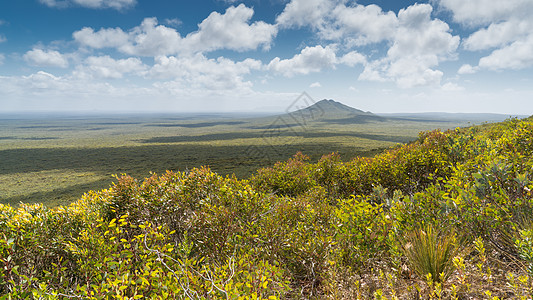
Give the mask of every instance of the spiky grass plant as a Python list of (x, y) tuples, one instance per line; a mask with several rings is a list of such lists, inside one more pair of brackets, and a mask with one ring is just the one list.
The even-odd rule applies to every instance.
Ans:
[(453, 262), (454, 257), (458, 256), (463, 248), (460, 241), (457, 238), (454, 230), (437, 230), (431, 225), (427, 225), (419, 229), (413, 231), (400, 240), (402, 244), (402, 250), (411, 268), (421, 279), (425, 279), (429, 273), (434, 282), (445, 282), (455, 269)]

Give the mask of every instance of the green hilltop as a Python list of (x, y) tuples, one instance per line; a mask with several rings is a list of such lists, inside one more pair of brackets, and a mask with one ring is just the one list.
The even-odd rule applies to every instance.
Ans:
[(312, 112), (316, 112), (319, 117), (324, 117), (326, 118), (334, 116), (340, 117), (341, 116), (349, 117), (359, 115), (376, 116), (370, 112), (365, 112), (361, 110), (354, 108), (333, 100), (329, 99), (323, 99), (306, 108), (300, 110), (298, 112), (311, 114)]
[[(168, 172), (139, 180), (123, 175), (107, 190), (89, 192), (71, 205), (49, 209), (41, 205), (0, 206), (0, 293), (4, 299), (300, 299), (527, 299), (533, 292), (533, 119), (529, 118), (454, 130), (422, 132), (414, 142), (395, 147), (372, 158), (357, 157), (344, 163), (335, 152), (313, 163), (301, 152), (288, 160), (258, 170), (247, 180), (221, 176), (204, 167), (184, 172)], [(342, 106), (328, 100), (325, 111), (348, 111)]]

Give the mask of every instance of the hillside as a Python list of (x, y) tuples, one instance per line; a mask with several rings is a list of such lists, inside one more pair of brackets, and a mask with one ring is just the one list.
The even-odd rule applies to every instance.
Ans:
[(422, 132), (416, 141), (390, 150), (371, 158), (357, 158), (343, 163), (335, 153), (311, 164), (305, 155), (298, 153), (291, 159), (259, 170), (248, 180), (220, 176), (206, 168), (154, 175), (142, 181), (124, 175), (108, 190), (89, 192), (71, 206), (48, 209), (40, 205), (0, 206), (0, 293), (14, 299), (32, 298), (135, 299), (146, 298), (177, 299), (296, 299), (483, 299), (528, 298), (531, 294), (533, 262), (533, 118), (447, 131)]
[(284, 119), (286, 123), (291, 124), (295, 122), (298, 124), (306, 124), (310, 122), (315, 122), (341, 124), (359, 124), (374, 121), (384, 121), (385, 119), (370, 112), (366, 112), (343, 104), (339, 102), (332, 100), (323, 99), (307, 107), (296, 110), (277, 117)]
[(332, 100), (323, 99), (315, 103), (308, 107), (298, 110), (292, 113), (298, 114), (311, 115), (315, 115), (319, 118), (347, 117), (360, 116), (375, 116), (374, 114), (357, 109)]

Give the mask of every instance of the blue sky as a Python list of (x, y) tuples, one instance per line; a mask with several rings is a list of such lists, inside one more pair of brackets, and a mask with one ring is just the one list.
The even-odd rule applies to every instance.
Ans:
[(0, 112), (31, 111), (134, 111), (145, 112), (282, 111), (305, 90), (314, 100), (333, 99), (354, 107), (375, 112), (486, 112), (533, 115), (533, 0), (430, 0), (426, 1), (386, 0), (199, 0), (195, 1), (153, 0), (19, 0), (0, 2)]

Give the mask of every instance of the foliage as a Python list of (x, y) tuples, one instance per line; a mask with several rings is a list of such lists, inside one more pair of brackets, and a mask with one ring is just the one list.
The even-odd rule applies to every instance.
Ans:
[(454, 270), (453, 259), (461, 252), (461, 244), (457, 239), (454, 231), (440, 230), (436, 229), (431, 225), (427, 225), (408, 234), (401, 240), (402, 246), (402, 250), (412, 268), (421, 279), (425, 278), (429, 275), (432, 280), (436, 282), (442, 282), (446, 281)]
[(301, 298), (326, 299), (495, 299), (510, 298), (527, 299), (532, 292), (533, 198), (533, 120), (510, 120), (500, 123), (453, 130), (422, 133), (416, 141), (368, 158), (358, 157), (346, 162), (335, 152), (313, 163), (301, 152), (288, 160), (257, 171), (250, 179), (222, 176), (205, 167), (183, 172), (167, 172), (140, 180), (122, 174), (109, 189), (89, 192), (72, 204), (49, 209), (40, 204), (18, 206), (0, 205), (0, 295), (1, 299), (59, 299), (72, 298), (95, 299), (297, 299)]

